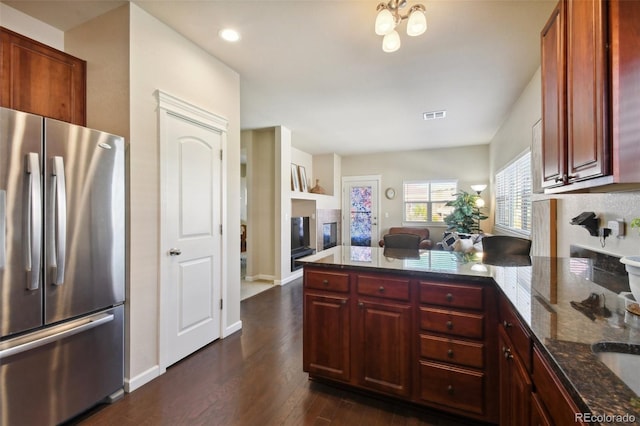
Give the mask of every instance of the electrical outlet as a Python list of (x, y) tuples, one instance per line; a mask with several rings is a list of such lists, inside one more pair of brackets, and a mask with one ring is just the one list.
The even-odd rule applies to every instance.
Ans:
[(614, 220), (608, 221), (607, 225), (611, 230), (611, 237), (622, 238), (624, 238), (625, 232), (625, 223), (623, 219), (616, 219), (618, 220)]

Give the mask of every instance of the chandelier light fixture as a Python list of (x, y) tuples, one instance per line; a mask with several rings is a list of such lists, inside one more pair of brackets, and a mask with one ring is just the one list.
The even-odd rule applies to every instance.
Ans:
[(389, 0), (389, 3), (380, 3), (377, 7), (378, 12), (375, 23), (375, 34), (384, 36), (382, 46), (384, 52), (393, 52), (399, 49), (401, 45), (400, 37), (396, 29), (400, 22), (407, 19), (407, 35), (412, 36), (417, 36), (422, 34), (427, 30), (427, 25), (425, 13), (426, 9), (422, 4), (417, 4), (410, 7), (406, 15), (401, 14), (400, 9), (407, 7), (407, 0)]

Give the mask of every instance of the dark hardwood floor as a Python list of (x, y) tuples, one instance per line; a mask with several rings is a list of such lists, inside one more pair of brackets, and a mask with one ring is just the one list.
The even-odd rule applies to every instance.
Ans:
[(475, 424), (471, 422), (404, 404), (385, 401), (309, 380), (307, 374), (302, 371), (302, 281), (297, 280), (285, 286), (277, 286), (243, 301), (241, 305), (242, 331), (211, 344), (168, 369), (166, 373), (114, 403), (99, 407), (70, 422), (83, 425), (312, 425), (430, 425), (455, 426)]

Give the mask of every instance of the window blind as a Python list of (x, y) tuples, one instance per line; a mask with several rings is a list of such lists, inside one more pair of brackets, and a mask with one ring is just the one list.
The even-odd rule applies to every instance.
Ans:
[(495, 222), (497, 227), (501, 227), (515, 232), (528, 234), (531, 229), (531, 196), (532, 192), (531, 173), (531, 154), (529, 150), (496, 174), (496, 187), (495, 189), (496, 199)]

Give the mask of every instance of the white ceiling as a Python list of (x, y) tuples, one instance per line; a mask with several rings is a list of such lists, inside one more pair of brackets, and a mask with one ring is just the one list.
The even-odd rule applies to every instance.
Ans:
[[(420, 37), (409, 37), (401, 33), (402, 47), (394, 54), (381, 51), (381, 38), (373, 33), (377, 1), (363, 0), (274, 0), (244, 1), (136, 0), (136, 4), (203, 48), (238, 72), (241, 78), (241, 127), (247, 129), (284, 125), (292, 130), (294, 146), (310, 153), (350, 154), (485, 144), (491, 140), (519, 95), (540, 65), (539, 34), (557, 0), (409, 0), (409, 4), (424, 3), (427, 9), (428, 31)], [(121, 1), (39, 1), (24, 0), (3, 2), (61, 30), (66, 30), (125, 2)], [(222, 27), (233, 27), (242, 34), (241, 42), (230, 44), (218, 39), (217, 34)], [(446, 109), (448, 116), (444, 120), (423, 121), (422, 112)]]

